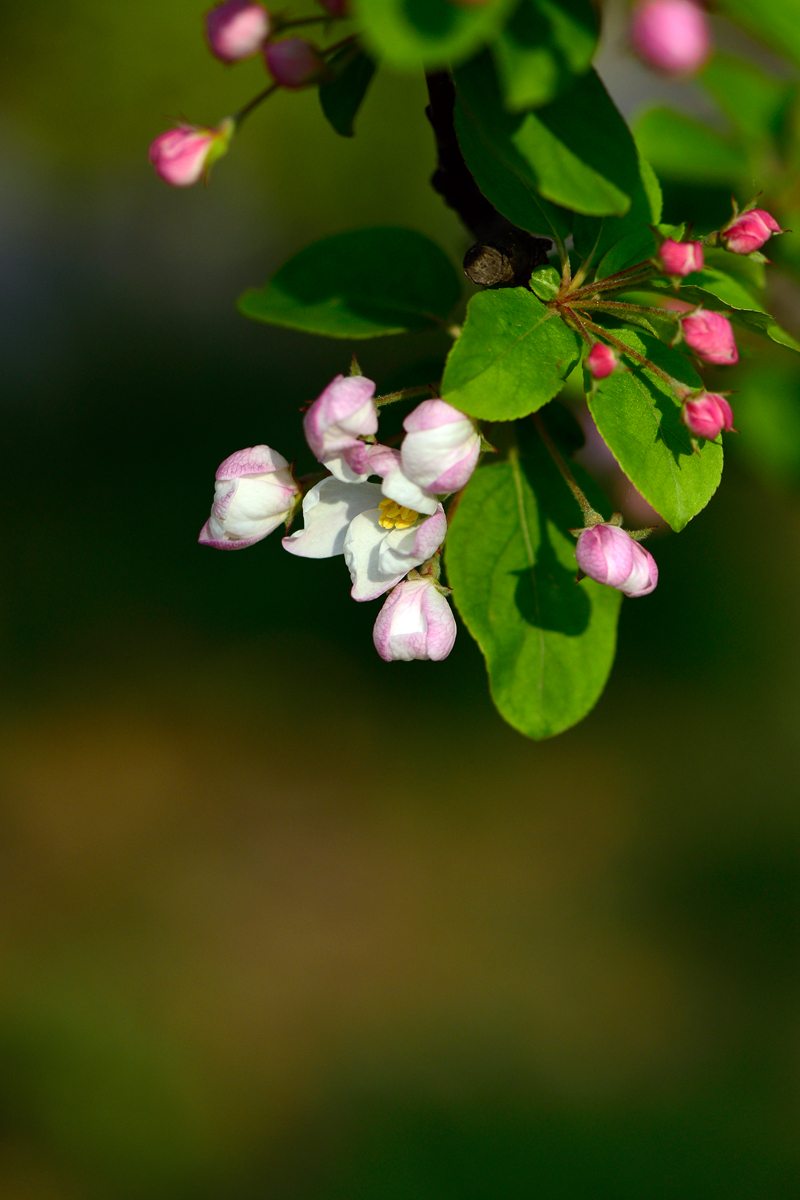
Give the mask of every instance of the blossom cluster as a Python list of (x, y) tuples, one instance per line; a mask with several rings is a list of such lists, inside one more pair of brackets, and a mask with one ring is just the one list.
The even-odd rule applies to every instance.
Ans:
[[(324, 55), (309, 39), (296, 36), (277, 38), (278, 34), (295, 24), (280, 14), (276, 15), (254, 0), (224, 0), (205, 14), (205, 36), (210, 51), (221, 61), (229, 65), (263, 54), (265, 65), (276, 87), (295, 90), (317, 84), (326, 78), (328, 70)], [(173, 187), (186, 187), (206, 178), (212, 164), (226, 153), (237, 124), (237, 117), (228, 117), (214, 129), (184, 123), (158, 136), (150, 146), (149, 157), (158, 175)], [(331, 19), (346, 16), (347, 0), (319, 0)]]
[[(343, 555), (351, 577), (351, 596), (362, 603), (389, 594), (374, 626), (374, 645), (384, 660), (444, 659), (455, 644), (456, 626), (447, 598), (448, 590), (439, 583), (439, 553), (448, 530), (441, 499), (465, 486), (477, 464), (482, 441), (473, 421), (438, 397), (423, 401), (404, 420), (405, 435), (399, 450), (377, 442), (378, 418), (374, 383), (361, 375), (337, 376), (304, 414), (304, 430), (310, 449), (329, 473), (302, 496), (303, 527), (282, 538), (283, 547), (293, 555), (315, 559)], [(264, 445), (231, 454), (218, 468), (215, 499), (210, 518), (200, 533), (200, 543), (223, 549), (241, 549), (262, 539), (284, 522), (288, 529), (301, 498), (301, 489), (284, 457)]]

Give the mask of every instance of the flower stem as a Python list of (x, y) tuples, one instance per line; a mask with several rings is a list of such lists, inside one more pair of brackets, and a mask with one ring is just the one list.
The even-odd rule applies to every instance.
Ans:
[(256, 96), (237, 113), (232, 118), (237, 128), (251, 112), (278, 89), (279, 84), (273, 83)]
[(374, 397), (373, 403), (378, 407), (408, 398), (428, 393), (434, 390), (437, 396), (438, 394), (439, 385), (427, 384), (423, 385), (418, 385), (382, 395)]
[(607, 342), (613, 346), (622, 354), (632, 358), (665, 382), (679, 397), (692, 391), (685, 384), (670, 375), (650, 360), (633, 349), (620, 339), (611, 334), (609, 330), (587, 319), (586, 327), (599, 335)]
[(654, 313), (665, 319), (674, 320), (679, 320), (683, 314), (656, 306), (637, 305), (619, 301), (600, 300), (594, 301), (581, 299), (576, 303), (571, 301), (572, 307), (611, 310), (628, 313)]
[(602, 521), (602, 517), (592, 508), (551, 438), (545, 427), (540, 414), (535, 412), (532, 418), (548, 452), (580, 507), (587, 524), (595, 524)]

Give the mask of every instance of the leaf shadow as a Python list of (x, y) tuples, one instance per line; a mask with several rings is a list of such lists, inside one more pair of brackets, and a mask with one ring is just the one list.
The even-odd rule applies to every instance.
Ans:
[(560, 562), (552, 545), (544, 516), (540, 516), (540, 541), (533, 567), (513, 572), (517, 577), (515, 603), (522, 618), (534, 627), (561, 633), (569, 637), (579, 637), (588, 627), (591, 616), (591, 601), (585, 590), (576, 584), (576, 574)]
[(658, 428), (655, 437), (656, 442), (661, 442), (671, 455), (676, 465), (680, 468), (682, 457), (691, 457), (694, 453), (688, 430), (681, 420), (680, 407), (673, 398), (657, 387), (642, 373), (639, 378), (646, 389), (659, 416)]

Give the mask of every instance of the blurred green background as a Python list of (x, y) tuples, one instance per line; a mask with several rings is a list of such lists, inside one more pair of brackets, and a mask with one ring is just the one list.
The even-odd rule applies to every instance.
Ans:
[[(232, 451), (263, 440), (310, 469), (297, 413), (358, 350), (364, 371), (382, 383), (443, 349), (436, 337), (393, 338), (352, 347), (252, 325), (235, 314), (235, 297), (317, 236), (373, 222), (418, 226), (460, 260), (466, 236), (426, 183), (434, 164), (421, 83), (380, 73), (350, 142), (324, 123), (315, 93), (278, 96), (252, 118), (206, 189), (170, 191), (146, 164), (147, 143), (179, 116), (213, 124), (264, 86), (258, 60), (229, 71), (209, 56), (200, 35), (200, 6), (180, 0), (32, 2), (3, 11), (0, 225), (6, 486), (0, 758), (0, 1195), (5, 1200), (374, 1200), (505, 1198), (796, 1197), (800, 1186), (800, 703), (798, 381), (789, 353), (744, 340), (733, 438), (722, 492), (684, 534), (657, 542), (661, 582), (653, 597), (623, 605), (618, 662), (609, 689), (585, 723), (552, 743), (530, 744), (502, 724), (489, 703), (480, 655), (464, 631), (445, 664), (383, 665), (370, 643), (376, 605), (353, 605), (343, 562), (288, 559), (276, 537), (241, 555), (197, 548), (217, 464)], [(637, 106), (653, 81), (612, 44), (603, 62), (618, 97)], [(784, 467), (767, 483), (758, 438)], [(763, 417), (776, 398), (793, 435)], [(783, 320), (798, 334), (798, 318), (784, 291)], [(767, 364), (760, 384), (746, 384), (755, 362)]]

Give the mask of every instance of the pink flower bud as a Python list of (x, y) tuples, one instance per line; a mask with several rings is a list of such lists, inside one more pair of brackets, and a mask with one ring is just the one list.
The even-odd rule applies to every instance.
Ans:
[(213, 54), (225, 63), (232, 63), (251, 57), (259, 52), (262, 44), (270, 34), (272, 25), (269, 12), (260, 4), (245, 0), (226, 0), (206, 13), (205, 24), (207, 42)]
[(379, 654), (385, 661), (442, 660), (449, 654), (453, 647), (457, 632), (455, 620), (447, 600), (430, 575), (415, 579), (407, 579), (397, 585), (387, 598), (377, 618), (373, 633), (374, 643)]
[(657, 255), (661, 268), (666, 275), (683, 277), (693, 272), (701, 270), (704, 264), (703, 248), (700, 242), (680, 242), (668, 237), (662, 244)]
[(578, 565), (585, 575), (598, 582), (613, 587), (632, 597), (645, 595), (654, 590), (658, 581), (658, 570), (655, 561), (650, 554), (619, 527), (606, 524), (600, 524), (580, 532), (575, 552)]
[(618, 356), (612, 348), (601, 342), (595, 342), (586, 358), (586, 365), (590, 373), (595, 380), (601, 380), (607, 378), (615, 369), (618, 363)]
[(764, 210), (752, 209), (740, 215), (721, 231), (721, 240), (726, 250), (734, 253), (746, 255), (758, 250), (776, 233), (784, 232), (773, 216)]
[(641, 59), (651, 66), (669, 75), (692, 74), (701, 67), (711, 52), (712, 42), (710, 26), (706, 13), (694, 0), (644, 0), (633, 13), (630, 32), (634, 47)]
[(347, 15), (348, 4), (348, 0), (318, 0), (321, 5), (331, 16), (340, 17)]
[(182, 126), (168, 131), (160, 135), (150, 144), (149, 157), (158, 175), (171, 186), (178, 187), (191, 186), (207, 174), (213, 162), (226, 153), (235, 128), (234, 122), (228, 118), (216, 130), (190, 126)]
[(363, 376), (349, 376), (337, 375), (306, 412), (303, 424), (307, 441), (316, 458), (321, 462), (338, 478), (345, 482), (354, 482), (370, 473), (362, 459), (366, 446), (359, 438), (375, 434), (378, 427), (378, 415), (373, 401), (375, 383)]
[(278, 84), (288, 89), (299, 89), (319, 82), (326, 72), (326, 65), (317, 48), (311, 43), (301, 37), (290, 37), (280, 41), (268, 43), (264, 49), (266, 65)]
[(707, 363), (719, 365), (734, 365), (738, 360), (738, 351), (730, 321), (723, 315), (713, 311), (698, 309), (683, 318), (681, 323), (685, 342), (700, 359)]
[(733, 414), (730, 404), (722, 395), (704, 392), (693, 399), (685, 402), (682, 409), (681, 419), (693, 435), (710, 440), (717, 438), (723, 429), (727, 431), (733, 431)]
[(287, 520), (293, 511), (300, 492), (287, 461), (277, 452), (263, 444), (234, 453), (221, 464), (216, 473), (215, 497), (210, 516), (199, 536), (199, 542), (220, 549), (244, 548), (262, 539)]
[(401, 446), (402, 468), (404, 475), (426, 491), (435, 495), (452, 493), (461, 489), (472, 475), (480, 454), (480, 437), (472, 419), (441, 399), (431, 399), (421, 403), (405, 419), (403, 423), (406, 434)]

